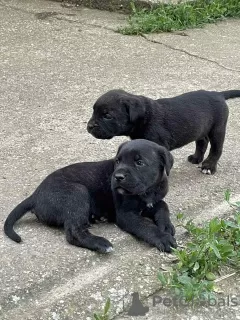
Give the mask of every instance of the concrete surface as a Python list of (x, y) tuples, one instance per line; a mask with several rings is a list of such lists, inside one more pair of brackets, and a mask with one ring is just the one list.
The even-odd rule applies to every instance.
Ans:
[[(240, 22), (231, 20), (199, 30), (187, 31), (186, 36), (165, 34), (143, 37), (122, 36), (113, 30), (126, 22), (123, 15), (80, 8), (63, 8), (59, 3), (36, 0), (1, 0), (0, 5), (0, 71), (1, 151), (0, 155), (1, 217), (1, 226), (12, 208), (25, 197), (30, 194), (42, 179), (53, 170), (73, 162), (108, 158), (114, 155), (118, 144), (126, 138), (116, 138), (110, 141), (96, 140), (86, 132), (86, 123), (91, 114), (94, 101), (103, 93), (112, 88), (122, 88), (134, 93), (146, 95), (153, 98), (172, 96), (188, 91), (202, 88), (219, 90), (240, 88)], [(16, 244), (0, 233), (0, 320), (7, 320), (73, 320), (92, 319), (92, 314), (101, 308), (108, 296), (112, 301), (112, 317), (123, 311), (123, 299), (127, 307), (132, 292), (139, 292), (141, 298), (147, 297), (161, 288), (156, 274), (161, 266), (171, 260), (171, 256), (165, 255), (125, 234), (113, 225), (102, 224), (93, 228), (94, 233), (104, 235), (114, 244), (115, 252), (107, 256), (101, 256), (95, 253), (68, 245), (62, 231), (45, 227), (29, 214), (21, 220), (16, 228), (23, 240), (23, 244)], [(224, 190), (231, 189), (234, 199), (240, 199), (240, 141), (239, 137), (240, 99), (229, 100), (230, 116), (226, 141), (218, 172), (215, 176), (203, 176), (194, 165), (187, 163), (186, 159), (193, 149), (193, 144), (174, 151), (175, 162), (170, 181), (170, 190), (167, 198), (173, 217), (180, 211), (200, 222), (217, 215), (227, 214), (231, 211), (223, 201)], [(150, 310), (147, 319), (212, 319), (214, 313), (209, 308), (200, 310), (165, 308), (159, 306)], [(220, 309), (214, 319), (237, 319), (240, 309), (232, 306)], [(239, 294), (238, 277), (233, 279), (234, 286), (226, 281), (225, 295), (231, 290)], [(117, 319), (127, 318), (127, 314), (120, 314)], [(181, 239), (181, 230), (178, 230), (177, 240)]]

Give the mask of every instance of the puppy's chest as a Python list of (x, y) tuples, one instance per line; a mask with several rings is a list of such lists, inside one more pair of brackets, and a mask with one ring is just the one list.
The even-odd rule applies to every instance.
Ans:
[(152, 209), (156, 203), (160, 200), (159, 197), (159, 196), (158, 192), (153, 192), (150, 194), (146, 194), (142, 196), (141, 200), (143, 209), (141, 210)]
[(151, 209), (154, 207), (154, 203), (152, 202), (143, 202), (142, 207), (141, 205), (142, 209), (141, 207), (141, 213), (146, 210)]
[(139, 209), (141, 210), (138, 210), (139, 214), (142, 215), (143, 213), (147, 211), (151, 211), (154, 207), (155, 202), (154, 199), (148, 198), (150, 199), (142, 200), (140, 202)]

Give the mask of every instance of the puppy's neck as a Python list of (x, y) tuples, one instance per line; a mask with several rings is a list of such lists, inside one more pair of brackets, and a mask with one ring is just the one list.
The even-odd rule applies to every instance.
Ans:
[(149, 188), (145, 193), (140, 196), (143, 202), (145, 202), (147, 207), (150, 208), (154, 207), (155, 204), (161, 200), (167, 195), (168, 189), (168, 179), (166, 175), (164, 174), (163, 178), (159, 181), (157, 181), (155, 185)]

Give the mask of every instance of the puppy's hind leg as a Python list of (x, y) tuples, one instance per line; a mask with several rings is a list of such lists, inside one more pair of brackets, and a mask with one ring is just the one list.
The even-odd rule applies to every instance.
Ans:
[[(89, 196), (86, 191), (83, 195), (83, 191), (79, 197), (78, 203), (75, 202), (68, 212), (64, 225), (66, 236), (67, 241), (71, 244), (81, 247), (87, 248), (91, 250), (97, 251), (101, 253), (108, 253), (113, 251), (113, 247), (111, 243), (105, 238), (93, 235), (88, 231), (89, 226), (90, 228), (90, 223), (89, 219), (90, 215), (90, 205)], [(82, 200), (86, 200), (83, 202)]]
[(88, 230), (90, 224), (91, 196), (85, 186), (76, 184), (71, 184), (65, 192), (65, 196), (64, 201), (61, 205), (64, 209), (64, 227), (67, 241), (71, 244), (81, 247), (87, 248), (91, 250), (97, 251), (101, 253), (107, 253), (113, 251), (112, 244), (107, 240), (105, 238), (96, 236), (91, 234)]
[(70, 221), (66, 221), (65, 226), (66, 238), (69, 243), (73, 245), (89, 249), (94, 251), (98, 251), (100, 253), (109, 253), (113, 251), (113, 247), (111, 243), (106, 239), (105, 238), (93, 235), (88, 231), (88, 225), (84, 224), (76, 226)]
[(209, 138), (207, 137), (203, 137), (205, 138), (196, 141), (196, 149), (194, 154), (189, 156), (188, 159), (189, 162), (193, 164), (198, 164), (202, 162), (204, 158), (204, 155), (207, 149), (209, 141)]
[(226, 123), (224, 126), (213, 128), (209, 135), (210, 144), (211, 144), (210, 152), (206, 160), (202, 163), (202, 167), (201, 169), (203, 174), (213, 174), (216, 172), (217, 168), (217, 163), (222, 153), (223, 145), (225, 137), (226, 127)]

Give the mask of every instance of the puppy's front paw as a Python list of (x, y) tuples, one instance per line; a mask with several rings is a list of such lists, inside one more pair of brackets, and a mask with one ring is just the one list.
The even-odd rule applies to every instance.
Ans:
[(156, 246), (162, 252), (166, 252), (170, 253), (172, 250), (172, 248), (176, 248), (177, 246), (176, 240), (175, 239), (171, 234), (167, 233), (163, 233), (160, 238)]
[(210, 169), (201, 169), (201, 172), (204, 174), (211, 175), (212, 174)]
[(102, 237), (98, 237), (96, 244), (95, 242), (96, 251), (98, 251), (100, 253), (109, 253), (113, 251), (114, 250), (112, 245), (109, 241)]
[(189, 156), (188, 157), (188, 161), (193, 164), (198, 164), (202, 162), (203, 158), (196, 157), (195, 155), (191, 155)]
[(214, 164), (210, 164), (206, 162), (203, 162), (201, 169), (201, 172), (204, 174), (211, 175), (215, 173), (217, 168), (216, 169), (216, 165)]
[(172, 225), (171, 221), (162, 221), (160, 225), (158, 225), (159, 228), (161, 232), (170, 234), (170, 235), (174, 236), (175, 234), (175, 228), (173, 224)]

